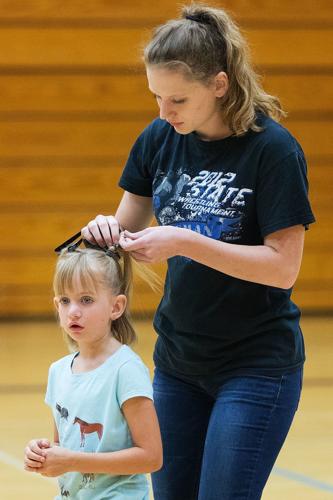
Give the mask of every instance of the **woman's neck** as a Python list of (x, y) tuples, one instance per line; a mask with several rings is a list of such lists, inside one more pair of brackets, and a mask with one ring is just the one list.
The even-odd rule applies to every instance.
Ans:
[(229, 127), (219, 120), (217, 123), (212, 123), (204, 130), (199, 130), (195, 132), (202, 141), (212, 141), (221, 140), (226, 138), (232, 135), (232, 132)]
[(227, 138), (225, 137), (230, 137), (232, 134), (231, 130), (225, 125), (226, 126), (222, 127), (218, 130), (214, 129), (201, 132), (199, 131), (196, 132), (199, 138), (203, 141), (217, 141)]

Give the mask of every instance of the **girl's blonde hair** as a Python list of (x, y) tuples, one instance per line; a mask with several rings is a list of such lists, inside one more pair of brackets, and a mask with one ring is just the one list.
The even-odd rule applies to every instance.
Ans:
[(227, 74), (229, 81), (229, 88), (225, 95), (220, 99), (222, 116), (225, 123), (236, 136), (242, 135), (250, 129), (257, 132), (262, 129), (256, 124), (256, 113), (260, 111), (278, 121), (286, 114), (282, 109), (278, 98), (268, 94), (263, 90), (258, 77), (252, 66), (247, 43), (236, 24), (223, 9), (210, 7), (200, 3), (194, 3), (183, 6), (180, 19), (172, 20), (156, 28), (150, 41), (144, 49), (144, 61), (147, 66), (156, 66), (180, 71), (189, 79), (196, 80), (207, 85), (221, 70)]
[[(123, 314), (117, 319), (112, 321), (110, 332), (115, 339), (124, 344), (132, 344), (136, 339), (136, 334), (130, 319), (130, 301), (132, 292), (133, 278), (133, 262), (129, 254), (120, 249), (115, 253), (111, 253), (96, 249), (88, 248), (71, 251), (64, 249), (61, 253), (57, 262), (54, 276), (53, 285), (55, 296), (64, 296), (68, 291), (73, 289), (74, 280), (78, 278), (83, 287), (94, 288), (101, 286), (108, 290), (114, 295), (124, 294), (128, 300)], [(150, 285), (154, 289), (158, 288), (159, 279), (155, 273), (146, 268), (145, 270), (139, 269), (138, 272)], [(69, 335), (65, 334), (65, 341), (72, 352), (78, 350), (78, 345)], [(136, 269), (140, 266), (135, 265)]]

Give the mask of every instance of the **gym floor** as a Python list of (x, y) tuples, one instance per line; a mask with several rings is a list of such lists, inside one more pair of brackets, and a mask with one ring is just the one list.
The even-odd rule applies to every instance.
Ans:
[[(51, 499), (58, 493), (56, 480), (25, 472), (23, 468), (23, 450), (28, 440), (34, 437), (52, 437), (52, 420), (50, 412), (44, 401), (44, 394), (49, 364), (67, 353), (60, 331), (55, 321), (33, 322), (21, 322), (0, 322), (0, 500), (42, 500)], [(333, 379), (332, 353), (333, 343), (333, 318), (319, 317), (303, 317), (302, 324), (307, 350), (307, 361), (305, 367), (304, 388), (300, 406), (290, 433), (263, 494), (263, 500), (293, 500), (297, 498), (301, 500), (327, 500), (333, 498), (333, 399), (332, 395)], [(136, 325), (139, 336), (139, 341), (135, 348), (152, 372), (152, 353), (155, 337), (150, 321), (137, 321)]]

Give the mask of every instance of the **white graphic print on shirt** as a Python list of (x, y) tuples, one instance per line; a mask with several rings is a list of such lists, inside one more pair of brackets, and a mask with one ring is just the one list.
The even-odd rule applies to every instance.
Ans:
[(202, 170), (192, 178), (182, 167), (175, 172), (161, 173), (155, 177), (153, 189), (154, 206), (156, 217), (161, 225), (172, 225), (193, 230), (201, 234), (218, 240), (233, 241), (240, 239), (242, 231), (242, 224), (245, 214), (244, 209), (247, 201), (247, 197), (253, 194), (253, 189), (235, 187), (234, 182), (236, 178), (236, 173), (230, 172)]

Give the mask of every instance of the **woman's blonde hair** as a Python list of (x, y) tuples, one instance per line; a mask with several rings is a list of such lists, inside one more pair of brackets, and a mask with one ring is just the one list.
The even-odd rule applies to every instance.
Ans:
[[(115, 253), (110, 253), (98, 249), (86, 248), (73, 251), (65, 249), (61, 252), (57, 262), (54, 276), (53, 285), (55, 296), (67, 295), (68, 291), (73, 289), (73, 282), (77, 277), (83, 286), (88, 288), (101, 286), (108, 290), (114, 295), (124, 294), (127, 299), (126, 307), (122, 315), (117, 319), (112, 321), (110, 332), (114, 338), (123, 344), (132, 344), (136, 339), (136, 334), (130, 319), (130, 301), (132, 292), (133, 278), (133, 261), (128, 253), (120, 249)], [(146, 268), (141, 270), (138, 265), (134, 264), (137, 271), (144, 280), (148, 282), (153, 289), (158, 289), (159, 279), (155, 273)], [(77, 351), (78, 345), (70, 336), (65, 333), (65, 339), (68, 346), (71, 351)]]
[(147, 67), (154, 65), (172, 70), (182, 71), (185, 77), (199, 81), (204, 84), (209, 84), (214, 76), (222, 71), (227, 74), (229, 81), (229, 89), (221, 99), (221, 110), (224, 122), (236, 136), (242, 135), (250, 129), (257, 132), (262, 129), (256, 124), (256, 112), (261, 112), (278, 121), (286, 114), (281, 107), (279, 99), (266, 93), (261, 86), (258, 76), (252, 67), (247, 43), (236, 24), (223, 9), (210, 7), (200, 3), (195, 3), (183, 6), (180, 19), (170, 21), (156, 28), (150, 41), (144, 49), (144, 61)]

